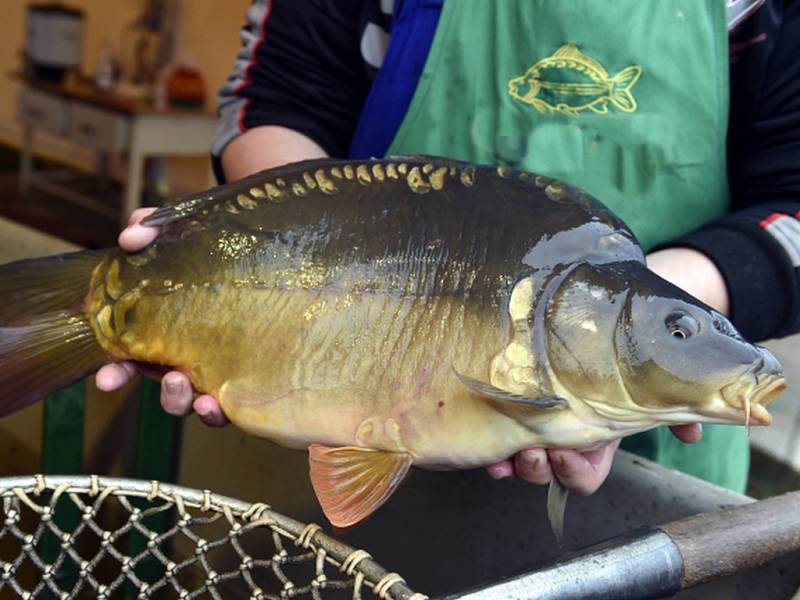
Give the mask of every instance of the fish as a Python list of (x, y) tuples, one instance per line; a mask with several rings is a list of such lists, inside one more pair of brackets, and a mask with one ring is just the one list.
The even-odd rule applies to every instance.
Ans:
[[(309, 476), (325, 515), (339, 529), (357, 525), (387, 501), (413, 467), (433, 469), (470, 469), (492, 464), (528, 447), (589, 449), (661, 425), (692, 423), (770, 424), (769, 403), (786, 387), (780, 364), (768, 350), (745, 341), (726, 317), (649, 271), (633, 232), (601, 202), (564, 182), (527, 172), (432, 157), (401, 157), (382, 160), (347, 161), (327, 159), (291, 164), (175, 201), (156, 210), (142, 223), (163, 228), (158, 239), (139, 252), (127, 253), (116, 247), (13, 262), (0, 268), (0, 416), (21, 408), (113, 361), (128, 360), (183, 372), (197, 391), (215, 396), (229, 420), (247, 433), (309, 453)], [(566, 492), (554, 478), (547, 506), (557, 534), (561, 533)]]
[(633, 64), (622, 70), (613, 78), (600, 63), (583, 53), (574, 44), (564, 44), (552, 55), (534, 64), (523, 75), (509, 79), (508, 92), (511, 97), (533, 107), (544, 114), (556, 112), (574, 116), (587, 109), (598, 115), (609, 114), (609, 103), (622, 112), (629, 113), (637, 110), (638, 105), (631, 91), (641, 76), (642, 68)]

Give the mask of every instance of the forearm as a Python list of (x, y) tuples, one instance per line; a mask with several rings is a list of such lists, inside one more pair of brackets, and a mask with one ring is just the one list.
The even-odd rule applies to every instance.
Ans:
[[(795, 248), (800, 247), (800, 228), (795, 214), (800, 210), (800, 202), (770, 202), (733, 212), (670, 243), (675, 248), (690, 248), (709, 258), (716, 266), (728, 289), (728, 316), (742, 335), (753, 343), (794, 333), (800, 330), (800, 267), (796, 267)], [(769, 221), (772, 214), (783, 215), (776, 221)]]
[(714, 309), (727, 316), (730, 311), (729, 295), (726, 283), (721, 272), (716, 265), (708, 256), (694, 249), (682, 247), (675, 247), (655, 251), (647, 256), (647, 264), (650, 269), (663, 278), (686, 291)]
[(374, 23), (380, 9), (376, 3), (363, 0), (321, 0), (314, 2), (298, 2), (290, 0), (253, 0), (241, 35), (242, 43), (234, 69), (219, 91), (217, 101), (220, 119), (212, 149), (214, 170), (220, 184), (260, 170), (300, 159), (324, 156), (346, 157), (366, 98), (369, 92), (374, 71), (367, 67), (361, 54), (362, 33), (367, 25)]
[(298, 161), (326, 157), (327, 153), (315, 142), (301, 133), (279, 126), (260, 126), (249, 130), (236, 138), (226, 147), (221, 156), (222, 167), (227, 181), (234, 181), (263, 170)]

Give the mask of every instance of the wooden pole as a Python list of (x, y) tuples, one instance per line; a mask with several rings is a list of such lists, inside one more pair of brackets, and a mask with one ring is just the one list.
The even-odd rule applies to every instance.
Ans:
[(800, 551), (800, 490), (777, 497), (714, 513), (706, 513), (659, 526), (639, 529), (586, 549), (581, 554), (556, 562), (532, 572), (474, 590), (448, 597), (447, 600), (609, 600), (635, 600), (670, 597), (679, 591), (755, 567), (778, 557)]
[(800, 490), (765, 500), (715, 513), (705, 513), (663, 525), (658, 527), (670, 536), (678, 547), (684, 562), (683, 588), (690, 587), (754, 567), (777, 557), (800, 550)]

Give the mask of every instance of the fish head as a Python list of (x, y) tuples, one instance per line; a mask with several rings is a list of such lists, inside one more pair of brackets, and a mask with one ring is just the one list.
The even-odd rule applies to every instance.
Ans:
[(638, 405), (664, 411), (665, 420), (671, 418), (676, 422), (690, 421), (769, 425), (772, 419), (766, 408), (786, 387), (781, 365), (767, 349), (750, 343), (744, 339), (726, 317), (706, 306), (670, 294), (634, 293), (629, 296), (615, 340), (621, 376), (628, 391)]
[[(649, 420), (663, 425), (698, 422), (767, 425), (772, 422), (767, 407), (786, 387), (781, 364), (768, 350), (745, 340), (726, 317), (653, 273), (636, 260), (606, 265), (589, 265), (575, 270), (549, 303), (553, 319), (549, 324), (548, 349), (553, 371), (559, 382), (605, 416), (622, 421)], [(569, 340), (569, 359), (561, 340)], [(585, 307), (576, 311), (574, 305)]]
[(508, 84), (508, 91), (511, 96), (523, 100), (529, 100), (537, 96), (540, 90), (540, 83), (534, 71), (530, 70), (522, 75), (511, 79)]

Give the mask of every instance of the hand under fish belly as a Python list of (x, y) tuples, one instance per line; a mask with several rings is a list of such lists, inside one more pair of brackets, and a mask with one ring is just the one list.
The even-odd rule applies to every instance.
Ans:
[[(422, 157), (384, 161), (312, 161), (271, 170), (159, 209), (147, 222), (164, 226), (164, 234), (142, 252), (91, 251), (0, 266), (0, 382), (0, 414), (24, 406), (113, 360), (133, 360), (176, 368), (188, 375), (197, 390), (217, 397), (229, 419), (244, 430), (294, 448), (309, 448), (311, 481), (327, 517), (340, 528), (359, 522), (385, 502), (413, 465), (429, 468), (470, 468), (492, 463), (525, 448), (591, 448), (658, 425), (692, 423), (769, 424), (767, 406), (785, 387), (780, 365), (768, 351), (743, 340), (725, 317), (648, 271), (632, 232), (597, 200), (563, 183), (533, 174)], [(550, 517), (557, 523), (566, 495), (556, 487), (551, 495)]]

